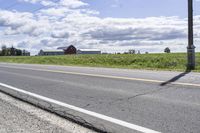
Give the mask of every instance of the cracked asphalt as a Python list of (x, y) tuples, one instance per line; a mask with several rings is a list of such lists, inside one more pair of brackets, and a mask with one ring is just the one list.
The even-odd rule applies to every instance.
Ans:
[[(98, 68), (80, 67), (67, 67), (61, 66), (10, 64), (0, 63), (0, 82), (13, 86), (47, 97), (85, 109), (112, 117), (154, 130), (166, 133), (200, 133), (200, 87), (196, 86), (176, 85), (170, 84), (170, 82), (176, 83), (177, 82), (195, 84), (200, 84), (200, 73), (186, 73), (162, 71), (131, 70), (117, 69)], [(15, 68), (13, 67), (22, 67), (27, 68), (51, 70), (82, 73), (107, 75), (112, 76), (120, 76), (132, 78), (139, 78), (164, 81), (163, 83), (153, 82), (149, 82), (133, 80), (108, 78), (103, 77), (71, 74), (31, 70)]]
[(23, 102), (4, 94), (0, 92), (0, 133), (94, 133), (94, 131), (91, 131), (76, 124), (68, 121), (67, 120), (50, 113)]

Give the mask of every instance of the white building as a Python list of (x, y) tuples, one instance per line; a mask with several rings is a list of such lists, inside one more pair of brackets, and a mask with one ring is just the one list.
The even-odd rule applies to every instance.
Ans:
[(77, 54), (101, 54), (101, 50), (97, 49), (79, 49), (78, 51), (77, 49)]
[(60, 55), (64, 55), (64, 51), (62, 50), (39, 50), (41, 51), (37, 54), (40, 56), (49, 56)]

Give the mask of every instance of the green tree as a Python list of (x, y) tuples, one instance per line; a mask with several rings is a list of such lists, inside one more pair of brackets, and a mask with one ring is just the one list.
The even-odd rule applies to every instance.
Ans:
[(9, 49), (10, 51), (10, 55), (8, 56), (15, 56), (16, 54), (16, 50), (13, 46)]
[(7, 49), (6, 45), (3, 45), (1, 49), (2, 49), (1, 55), (4, 56), (6, 56), (8, 52)]
[(18, 49), (16, 49), (16, 56), (22, 56), (22, 50)]
[(166, 47), (164, 50), (165, 53), (170, 53), (171, 51), (169, 47)]
[(137, 52), (133, 49), (130, 49), (129, 52), (129, 54), (135, 54)]

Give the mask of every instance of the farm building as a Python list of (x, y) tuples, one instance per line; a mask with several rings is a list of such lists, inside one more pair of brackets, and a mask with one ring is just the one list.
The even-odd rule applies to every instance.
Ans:
[(22, 56), (30, 56), (30, 52), (26, 51), (27, 50), (22, 50)]
[(101, 54), (101, 51), (97, 49), (79, 49), (78, 51), (77, 49), (77, 54)]
[(63, 55), (66, 53), (62, 50), (39, 50), (41, 51), (37, 54), (40, 56), (50, 56), (59, 55)]
[(77, 50), (75, 46), (71, 45), (67, 47), (60, 47), (56, 49), (58, 50), (39, 50), (41, 51), (37, 54), (40, 56), (47, 56), (60, 55), (64, 55), (79, 54), (101, 54), (101, 51), (97, 49), (81, 49)]
[(60, 47), (56, 49), (61, 50), (62, 49), (66, 55), (69, 54), (76, 54), (77, 52), (77, 50), (75, 46), (71, 45), (67, 47)]
[(71, 45), (66, 49), (64, 49), (65, 54), (76, 54), (77, 53), (77, 49), (72, 45)]

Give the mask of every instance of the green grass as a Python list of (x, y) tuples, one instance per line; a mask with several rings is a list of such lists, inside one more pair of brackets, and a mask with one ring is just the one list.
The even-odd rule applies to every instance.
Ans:
[[(125, 55), (127, 54), (121, 55), (76, 55), (56, 56), (44, 56), (24, 57), (0, 57), (0, 62), (18, 63), (39, 64), (44, 64), (63, 65), (82, 66), (103, 67), (120, 68), (137, 69), (141, 69), (162, 70), (171, 70), (182, 71), (186, 70), (186, 65), (187, 61), (186, 59), (187, 55), (183, 53), (173, 53), (169, 54), (151, 54), (131, 55)], [(196, 71), (200, 72), (200, 53), (196, 53), (197, 62)]]

